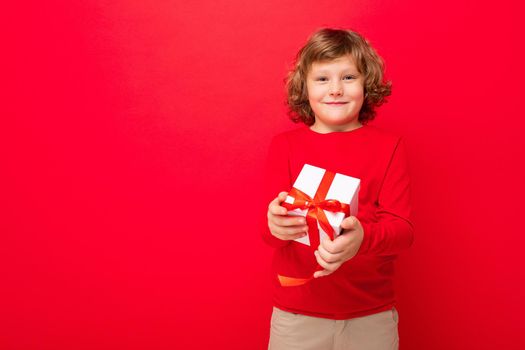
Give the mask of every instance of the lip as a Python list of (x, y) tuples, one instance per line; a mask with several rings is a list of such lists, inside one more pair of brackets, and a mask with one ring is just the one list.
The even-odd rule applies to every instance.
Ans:
[(333, 105), (343, 105), (349, 103), (347, 102), (327, 102), (324, 104)]

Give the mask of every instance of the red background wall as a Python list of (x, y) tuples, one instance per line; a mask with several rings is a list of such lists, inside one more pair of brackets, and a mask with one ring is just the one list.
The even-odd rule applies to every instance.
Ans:
[(296, 51), (316, 28), (324, 26), (350, 27), (363, 33), (385, 58), (394, 93), (373, 124), (406, 136), (412, 170), (416, 239), (412, 248), (401, 255), (397, 264), (401, 343), (403, 349), (524, 349), (523, 199), (525, 195), (523, 157), (525, 143), (523, 113), (520, 107), (523, 90), (522, 33), (517, 1), (322, 1), (90, 1), (12, 2), (1, 14), (2, 60), (0, 227), (0, 349), (265, 349), (268, 337), (271, 306), (269, 265), (272, 250), (264, 245), (253, 225), (258, 215), (248, 193), (257, 194), (263, 160), (271, 135), (295, 126), (285, 117), (283, 79)]

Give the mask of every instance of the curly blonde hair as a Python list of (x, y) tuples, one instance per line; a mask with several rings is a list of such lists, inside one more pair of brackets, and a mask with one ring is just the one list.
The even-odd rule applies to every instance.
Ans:
[(364, 90), (365, 98), (357, 120), (364, 124), (374, 119), (376, 114), (375, 108), (383, 104), (391, 93), (391, 81), (383, 81), (384, 71), (384, 62), (367, 40), (356, 32), (344, 29), (323, 28), (315, 32), (297, 54), (293, 68), (285, 79), (287, 94), (287, 103), (290, 118), (296, 123), (301, 122), (311, 126), (315, 121), (315, 116), (309, 104), (306, 82), (306, 78), (313, 62), (328, 61), (347, 55), (351, 55), (360, 73), (364, 75)]

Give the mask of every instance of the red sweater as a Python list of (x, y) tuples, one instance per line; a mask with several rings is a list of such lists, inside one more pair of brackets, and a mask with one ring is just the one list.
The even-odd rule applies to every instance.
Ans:
[(301, 314), (338, 320), (363, 316), (391, 309), (395, 302), (393, 285), (394, 271), (394, 262), (398, 253), (411, 246), (413, 239), (413, 226), (410, 220), (410, 188), (406, 154), (402, 139), (373, 126), (366, 125), (348, 132), (334, 132), (327, 134), (320, 134), (305, 127), (277, 135), (272, 141), (267, 159), (265, 179), (265, 204), (269, 203), (280, 191), (289, 191), (305, 163), (361, 179), (357, 217), (364, 228), (364, 239), (356, 256), (343, 264), (338, 270), (328, 276), (315, 279), (301, 286), (283, 287), (278, 283), (277, 274), (288, 276), (307, 276), (313, 272), (316, 266), (314, 251), (317, 247), (310, 247), (294, 241), (282, 241), (270, 234), (266, 220), (262, 233), (264, 241), (275, 248), (272, 270), (274, 274), (274, 305), (283, 310)]

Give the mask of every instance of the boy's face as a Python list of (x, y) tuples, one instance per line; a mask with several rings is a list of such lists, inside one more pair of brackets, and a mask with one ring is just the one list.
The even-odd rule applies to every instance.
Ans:
[(327, 133), (334, 131), (349, 131), (362, 126), (358, 120), (359, 112), (364, 101), (364, 79), (355, 65), (352, 56), (348, 55), (329, 61), (322, 61), (313, 63), (307, 76), (307, 88), (309, 103), (315, 115), (315, 121), (311, 128), (314, 132)]

